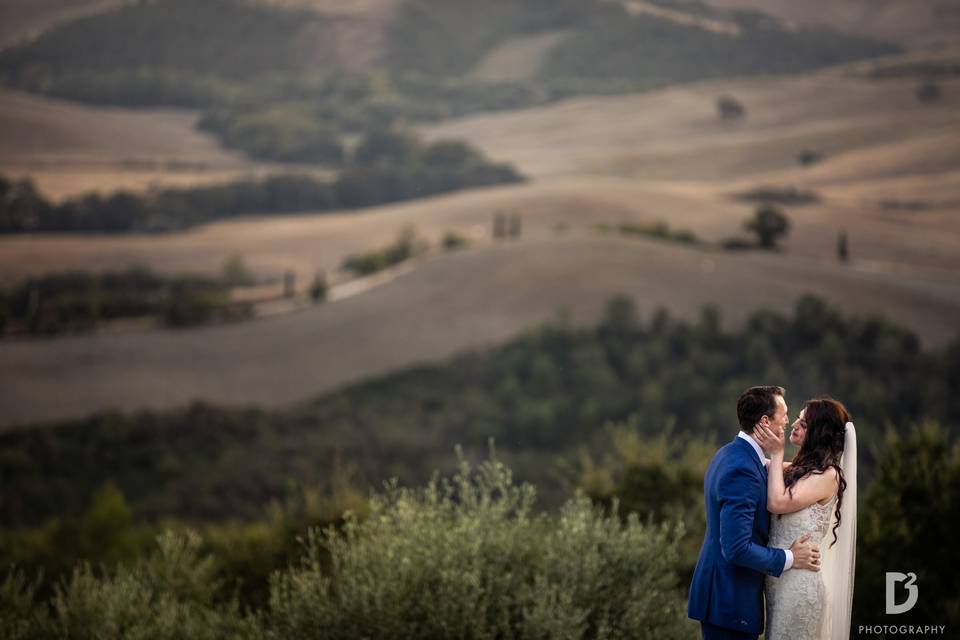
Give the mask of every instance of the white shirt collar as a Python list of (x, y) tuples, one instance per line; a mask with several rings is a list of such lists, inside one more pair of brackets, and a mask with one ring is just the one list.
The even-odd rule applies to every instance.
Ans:
[(753, 437), (742, 430), (740, 430), (737, 436), (747, 441), (753, 448), (762, 464), (766, 466), (769, 461), (765, 456), (761, 448), (753, 438)]

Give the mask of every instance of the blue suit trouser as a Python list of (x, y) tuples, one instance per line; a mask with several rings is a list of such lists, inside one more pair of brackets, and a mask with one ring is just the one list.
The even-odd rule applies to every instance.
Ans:
[(701, 630), (703, 640), (757, 640), (758, 636), (757, 634), (744, 633), (720, 627), (701, 621)]

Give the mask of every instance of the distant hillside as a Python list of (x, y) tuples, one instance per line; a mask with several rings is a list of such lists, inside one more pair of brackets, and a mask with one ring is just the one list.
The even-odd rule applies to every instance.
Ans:
[(53, 26), (75, 20), (80, 17), (111, 9), (130, 1), (131, 0), (4, 0), (0, 5), (0, 48), (34, 37)]
[[(150, 331), (68, 337), (48, 341), (14, 340), (0, 342), (0, 427), (32, 421), (71, 418), (110, 408), (129, 410), (180, 406), (198, 398), (220, 403), (254, 403), (276, 407), (371, 376), (507, 340), (565, 307), (576, 322), (594, 322), (608, 297), (621, 291), (635, 298), (643, 314), (662, 304), (684, 318), (695, 317), (703, 304), (716, 304), (727, 321), (740, 323), (755, 309), (787, 310), (802, 293), (813, 292), (846, 309), (882, 316), (916, 331), (925, 344), (940, 345), (955, 339), (960, 321), (960, 289), (903, 275), (856, 271), (832, 260), (810, 261), (779, 253), (755, 252), (748, 255), (630, 237), (571, 231), (569, 236), (513, 239), (437, 256), (361, 293), (291, 313), (240, 324), (184, 332)], [(327, 219), (327, 235), (311, 237), (290, 221), (277, 221), (274, 235), (261, 224), (230, 227), (251, 236), (262, 255), (255, 261), (248, 255), (250, 267), (283, 265), (294, 254), (324, 259), (377, 246), (381, 237), (391, 240), (394, 225), (422, 221), (422, 204), (415, 203), (401, 212), (389, 207), (382, 215), (354, 214)], [(185, 253), (196, 251), (195, 258), (220, 265), (230, 247), (203, 230), (170, 239), (164, 271), (199, 270), (184, 261)], [(94, 256), (86, 265), (99, 262), (93, 251), (102, 244), (98, 238), (84, 243), (68, 238), (69, 245), (53, 237), (43, 246), (34, 241), (29, 252), (10, 241), (3, 251), (20, 262), (79, 250)], [(124, 252), (144, 255), (150, 250), (144, 238), (121, 239)], [(565, 198), (572, 219), (583, 211), (573, 194)], [(437, 210), (458, 212), (452, 200), (439, 199)], [(535, 222), (535, 215), (525, 216), (524, 235)], [(483, 217), (489, 219), (491, 208), (483, 208)]]
[[(351, 133), (401, 122), (436, 120), (464, 113), (539, 104), (574, 94), (623, 92), (710, 77), (765, 73), (787, 73), (896, 52), (896, 46), (819, 29), (789, 30), (756, 14), (735, 14), (736, 34), (706, 29), (670, 14), (631, 11), (619, 4), (598, 0), (489, 0), (481, 4), (464, 0), (407, 0), (396, 6), (375, 6), (363, 17), (339, 15), (314, 3), (254, 4), (230, 0), (165, 0), (130, 5), (55, 27), (34, 40), (0, 53), (0, 80), (9, 86), (90, 103), (129, 106), (184, 106), (204, 109), (200, 126), (231, 146), (259, 159), (327, 164), (332, 161), (327, 150)], [(495, 66), (507, 64), (516, 54), (496, 55), (497, 49), (519, 38), (545, 36), (535, 41), (538, 62), (521, 75), (505, 75)], [(350, 63), (345, 39), (369, 42), (384, 58)], [(389, 71), (388, 79), (369, 72), (381, 62)], [(489, 55), (495, 68), (471, 73)]]
[[(797, 26), (829, 27), (846, 33), (881, 39), (906, 45), (912, 48), (960, 42), (960, 4), (953, 0), (807, 0), (800, 2), (793, 0), (704, 0), (708, 5), (722, 10), (747, 9), (765, 12)], [(691, 1), (673, 0), (670, 4), (691, 5)]]
[[(446, 77), (465, 74), (497, 46), (511, 38), (550, 32), (557, 29), (573, 30), (572, 37), (558, 42), (539, 79), (617, 78), (646, 82), (672, 82), (720, 75), (791, 72), (895, 52), (896, 46), (821, 29), (787, 30), (771, 18), (745, 11), (727, 16), (736, 33), (707, 29), (675, 19), (683, 13), (654, 13), (603, 0), (493, 0), (480, 4), (462, 0), (406, 0), (394, 9), (380, 8), (380, 19), (389, 20), (386, 61), (395, 76), (413, 72)], [(209, 0), (199, 4), (185, 0), (166, 0), (129, 6), (85, 18), (55, 28), (34, 41), (2, 55), (0, 64), (8, 83), (49, 90), (51, 81), (64, 76), (95, 80), (88, 75), (139, 74), (142, 81), (161, 71), (187, 73), (200, 78), (240, 81), (263, 72), (299, 72), (319, 62), (338, 66), (338, 60), (316, 60), (318, 30), (343, 18), (311, 3), (287, 3), (283, 6), (241, 3), (236, 0)], [(211, 94), (193, 96), (202, 103)]]
[(539, 75), (541, 81), (588, 85), (596, 79), (638, 83), (632, 86), (648, 86), (716, 76), (762, 73), (789, 73), (898, 51), (896, 46), (865, 38), (849, 36), (824, 29), (787, 30), (773, 19), (756, 13), (737, 13), (726, 18), (738, 28), (735, 34), (703, 28), (694, 23), (685, 24), (659, 13), (637, 11), (624, 4), (599, 0), (536, 0), (532, 1), (494, 0), (480, 4), (464, 0), (409, 0), (401, 6), (391, 30), (390, 69), (399, 74), (412, 71), (439, 76), (457, 76), (466, 72), (494, 47), (512, 38), (570, 28), (574, 33), (556, 45)]

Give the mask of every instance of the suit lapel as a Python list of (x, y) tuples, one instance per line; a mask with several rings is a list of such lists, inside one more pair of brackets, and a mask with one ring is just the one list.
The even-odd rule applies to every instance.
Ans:
[[(760, 510), (757, 514), (755, 519), (760, 529), (761, 536), (764, 537), (768, 535), (769, 527), (769, 513), (766, 509), (767, 497), (767, 471), (765, 466), (760, 462), (759, 458), (749, 442), (738, 436), (735, 439), (739, 441), (739, 445), (753, 462), (760, 474), (761, 480), (761, 492), (758, 498), (760, 505)], [(761, 511), (764, 517), (760, 517)], [(766, 544), (765, 538), (762, 544)]]
[(755, 451), (749, 442), (736, 435), (735, 440), (746, 452), (752, 462), (764, 478), (766, 477), (766, 468), (760, 461)]

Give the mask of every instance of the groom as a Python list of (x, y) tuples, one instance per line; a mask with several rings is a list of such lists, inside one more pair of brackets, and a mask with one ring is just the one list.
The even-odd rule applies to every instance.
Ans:
[(702, 637), (706, 640), (733, 639), (756, 639), (764, 626), (763, 589), (765, 574), (778, 577), (786, 570), (818, 570), (814, 560), (819, 558), (819, 547), (805, 543), (809, 535), (796, 540), (789, 550), (768, 548), (770, 514), (767, 510), (767, 478), (763, 451), (752, 436), (756, 425), (764, 425), (781, 434), (789, 421), (783, 387), (761, 386), (747, 389), (738, 400), (737, 411), (741, 430), (735, 438), (716, 453), (707, 470), (704, 483), (706, 515), (706, 533), (691, 584), (688, 602), (688, 617), (701, 621)]

